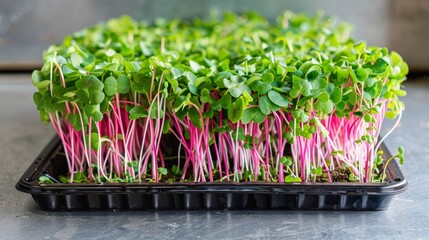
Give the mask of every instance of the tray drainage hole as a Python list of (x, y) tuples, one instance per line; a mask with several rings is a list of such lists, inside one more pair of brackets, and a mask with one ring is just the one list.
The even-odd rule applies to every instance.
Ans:
[(394, 181), (399, 182), (403, 179), (400, 178), (395, 178)]
[(28, 178), (25, 178), (25, 181), (30, 182), (34, 180), (30, 177), (26, 177)]

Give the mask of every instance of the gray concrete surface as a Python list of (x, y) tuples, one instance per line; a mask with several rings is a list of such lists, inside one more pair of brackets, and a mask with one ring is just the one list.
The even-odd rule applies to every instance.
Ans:
[(408, 95), (404, 100), (406, 104), (406, 111), (400, 127), (387, 141), (387, 146), (393, 150), (400, 144), (406, 148), (406, 164), (402, 168), (405, 176), (410, 184), (409, 188), (404, 194), (397, 196), (386, 211), (372, 212), (292, 211), (244, 211), (148, 212), (141, 211), (129, 212), (45, 212), (40, 210), (30, 195), (16, 191), (14, 186), (27, 167), (53, 135), (52, 129), (40, 122), (32, 101), (32, 89), (29, 75), (0, 75), (0, 239), (158, 239), (284, 239), (429, 239), (429, 186), (427, 177), (429, 172), (429, 106), (429, 78), (412, 81), (405, 84)]

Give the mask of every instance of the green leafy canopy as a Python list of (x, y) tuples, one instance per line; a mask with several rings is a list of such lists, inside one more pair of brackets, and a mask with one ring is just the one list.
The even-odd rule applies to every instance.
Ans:
[[(407, 94), (401, 87), (406, 78), (409, 68), (399, 54), (382, 47), (369, 46), (350, 37), (350, 26), (343, 23), (339, 24), (330, 17), (319, 14), (312, 16), (285, 12), (273, 23), (254, 13), (236, 15), (229, 12), (219, 19), (185, 21), (160, 19), (152, 23), (137, 21), (127, 16), (110, 20), (82, 30), (64, 38), (62, 43), (50, 46), (44, 53), (44, 63), (42, 68), (32, 73), (32, 82), (36, 89), (32, 97), (43, 121), (54, 121), (69, 123), (74, 130), (83, 132), (86, 137), (94, 151), (106, 151), (106, 145), (119, 139), (132, 142), (136, 138), (153, 134), (157, 142), (161, 137), (154, 132), (173, 133), (180, 139), (181, 146), (189, 156), (194, 149), (186, 147), (187, 142), (198, 143), (206, 141), (204, 147), (210, 148), (214, 146), (234, 149), (235, 154), (244, 154), (236, 159), (261, 158), (259, 162), (279, 162), (287, 168), (292, 168), (292, 160), (281, 154), (274, 160), (275, 150), (248, 155), (237, 150), (230, 141), (216, 139), (218, 132), (233, 137), (239, 142), (237, 146), (255, 150), (264, 149), (263, 144), (278, 144), (277, 150), (287, 142), (291, 144), (298, 138), (303, 141), (315, 141), (314, 135), (320, 136), (320, 146), (331, 133), (326, 122), (331, 117), (345, 120), (357, 117), (370, 127), (352, 143), (361, 144), (374, 144), (377, 121), (385, 118), (376, 114), (382, 113), (393, 119), (402, 112), (404, 105), (399, 98)], [(259, 174), (268, 180), (269, 176), (278, 176), (279, 169), (259, 168), (259, 163), (254, 165), (244, 164), (235, 169), (254, 169), (255, 174), (244, 173), (249, 179)], [(292, 183), (306, 181), (303, 175), (293, 174), (289, 171), (284, 173), (284, 181)], [(178, 174), (179, 170), (173, 171), (160, 167), (153, 172), (165, 177)], [(309, 176), (322, 177), (320, 166), (315, 166)], [(129, 134), (141, 126), (150, 126), (143, 133)], [(133, 149), (141, 145), (146, 146), (146, 140), (135, 146), (122, 146), (117, 149)], [(216, 154), (208, 149), (197, 161)], [(97, 127), (110, 120), (114, 122), (98, 132)], [(398, 160), (403, 161), (403, 149), (399, 150)], [(154, 142), (148, 141), (148, 147), (160, 147)], [(144, 155), (152, 157), (161, 159), (157, 153)], [(119, 158), (135, 158), (137, 154), (129, 156), (125, 154)], [(124, 181), (129, 181), (133, 176), (124, 174)], [(200, 169), (205, 173), (210, 169), (205, 166)], [(260, 134), (256, 141), (251, 134)], [(211, 159), (212, 166), (220, 164)], [(104, 133), (116, 135), (104, 137)], [(349, 130), (362, 125), (358, 123)], [(315, 151), (319, 157), (326, 156)], [(146, 162), (142, 169), (148, 169)]]

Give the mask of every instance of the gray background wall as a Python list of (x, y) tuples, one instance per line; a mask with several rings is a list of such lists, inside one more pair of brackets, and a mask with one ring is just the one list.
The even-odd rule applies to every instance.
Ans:
[(348, 21), (356, 25), (353, 34), (355, 38), (366, 40), (369, 44), (386, 46), (401, 53), (413, 69), (429, 69), (429, 48), (426, 43), (429, 36), (429, 1), (423, 0), (362, 0), (358, 1), (348, 0), (327, 0), (323, 1), (313, 0), (245, 0), (179, 0), (175, 1), (169, 0), (145, 1), (125, 0), (121, 1), (109, 0), (77, 0), (73, 1), (49, 0), (0, 0), (0, 69), (6, 69), (33, 68), (42, 62), (42, 51), (50, 45), (61, 41), (64, 36), (80, 29), (110, 18), (126, 14), (138, 19), (144, 19), (151, 20), (158, 17), (191, 19), (189, 18), (207, 16), (211, 10), (216, 9), (220, 12), (229, 10), (234, 12), (257, 11), (268, 18), (273, 19), (286, 9), (313, 14), (318, 10), (322, 10), (328, 14), (337, 16), (341, 20)]

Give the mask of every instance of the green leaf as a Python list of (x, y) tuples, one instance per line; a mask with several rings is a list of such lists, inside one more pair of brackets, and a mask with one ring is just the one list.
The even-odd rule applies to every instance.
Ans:
[(93, 114), (92, 115), (92, 120), (94, 120), (96, 122), (101, 122), (99, 121), (103, 120), (103, 114), (99, 111), (98, 111)]
[(85, 105), (84, 110), (85, 114), (90, 117), (94, 115), (95, 113), (100, 111), (100, 106), (98, 105), (91, 105), (87, 104), (89, 105)]
[(130, 86), (130, 81), (126, 75), (124, 74), (120, 74), (117, 79), (117, 91), (122, 94), (125, 94), (129, 92)]
[(148, 115), (147, 110), (142, 107), (144, 106), (133, 106), (129, 111), (129, 117), (132, 121), (133, 120), (143, 117), (147, 117)]
[(244, 111), (244, 101), (241, 96), (234, 102), (232, 104), (228, 110), (228, 116), (230, 120), (234, 123), (236, 123), (242, 118)]
[(260, 97), (258, 101), (259, 107), (259, 108), (263, 114), (267, 115), (271, 112), (270, 109), (270, 103), (269, 99), (265, 96), (261, 96), (263, 97)]
[(198, 89), (193, 83), (189, 82), (188, 83), (188, 88), (190, 92), (196, 95), (200, 94), (199, 93)]
[(302, 81), (300, 85), (301, 85), (301, 94), (306, 97), (309, 96), (311, 96), (311, 93), (313, 89), (313, 85), (307, 80), (306, 79), (302, 80)]
[(371, 115), (367, 114), (365, 115), (364, 116), (364, 121), (366, 122), (370, 122), (372, 118)]
[(165, 57), (161, 55), (157, 55), (159, 56), (151, 56), (149, 59), (150, 64), (154, 67), (157, 67), (164, 68), (168, 65), (167, 64)]
[(310, 170), (311, 174), (317, 176), (321, 176), (323, 172), (322, 171), (322, 167), (318, 166), (320, 167), (314, 168), (313, 168)]
[(79, 55), (76, 53), (72, 53), (70, 57), (70, 60), (72, 64), (75, 68), (79, 68), (80, 66), (83, 62), (83, 58)]
[(272, 102), (271, 101), (267, 101), (269, 102), (269, 107), (271, 111), (279, 111), (280, 109), (280, 107)]
[(100, 112), (102, 113), (106, 113), (109, 109), (110, 105), (109, 104), (109, 100), (105, 98), (100, 104)]
[(322, 92), (317, 98), (321, 101), (327, 102), (329, 100), (329, 96), (328, 93), (324, 92)]
[(245, 100), (246, 104), (246, 105), (250, 102), (254, 101), (253, 100), (252, 96), (251, 96), (249, 91), (248, 90), (244, 90), (243, 92), (243, 96), (246, 101)]
[(38, 108), (38, 109), (43, 107), (44, 103), (43, 95), (41, 93), (37, 92), (36, 91), (33, 95), (33, 100), (36, 105)]
[(224, 84), (224, 79), (227, 79), (232, 76), (232, 73), (230, 72), (221, 72), (217, 74), (216, 73), (214, 81), (219, 88), (226, 88), (226, 86)]
[(92, 149), (97, 151), (99, 148), (99, 137), (98, 133), (91, 133), (91, 147)]
[(39, 70), (34, 70), (32, 73), (32, 82), (34, 85), (44, 80), (43, 75)]
[(170, 133), (171, 123), (170, 119), (166, 119), (163, 126), (162, 132), (163, 134), (167, 134)]
[(190, 60), (189, 63), (191, 68), (193, 72), (198, 72), (202, 67), (201, 65), (196, 62), (192, 60)]
[(298, 119), (301, 122), (307, 122), (309, 118), (309, 115), (306, 113), (301, 109), (297, 109), (292, 112), (292, 115), (294, 119)]
[(372, 66), (372, 71), (375, 73), (379, 73), (377, 74), (383, 73), (385, 72), (388, 65), (388, 63), (385, 59), (381, 58), (378, 58), (374, 64)]
[(333, 90), (330, 95), (330, 98), (334, 104), (336, 104), (340, 102), (342, 98), (342, 90), (338, 87), (334, 87)]
[(193, 73), (188, 71), (187, 73), (186, 71), (186, 77), (190, 83), (194, 84), (194, 83), (197, 78)]
[(358, 81), (363, 82), (368, 78), (368, 74), (366, 70), (362, 68), (358, 68), (356, 71), (356, 76)]
[(194, 126), (200, 129), (202, 129), (202, 123), (201, 118), (199, 112), (196, 108), (192, 107), (193, 108), (190, 108), (188, 112), (188, 116)]
[[(246, 80), (246, 85), (251, 86), (252, 86), (259, 80), (261, 80), (261, 76), (257, 75), (254, 75), (252, 76)], [(253, 88), (252, 89), (253, 91)]]
[(168, 174), (168, 169), (166, 168), (160, 167), (159, 166), (158, 171), (160, 175), (164, 175), (164, 176)]
[(243, 141), (245, 139), (244, 130), (242, 127), (237, 127), (239, 128), (234, 129), (231, 134), (232, 137), (235, 141), (235, 139), (239, 141)]
[(320, 101), (320, 100), (316, 102), (315, 107), (320, 111), (325, 114), (328, 114), (332, 112), (334, 107), (334, 106), (333, 102), (329, 99), (329, 100), (325, 102), (326, 101)]
[(50, 81), (48, 80), (43, 80), (43, 81), (35, 83), (34, 84), (35, 87), (40, 90), (44, 90), (45, 89), (50, 85)]
[(102, 69), (106, 70), (116, 72), (114, 71), (118, 71), (119, 66), (120, 65), (116, 63), (113, 63), (109, 64), (103, 67), (105, 68)]
[(63, 183), (69, 183), (70, 181), (70, 177), (61, 175), (59, 177), (60, 182)]
[(311, 81), (317, 79), (319, 75), (319, 72), (315, 70), (314, 70), (312, 71), (311, 71), (306, 74), (306, 78)]
[(246, 80), (243, 76), (239, 75), (234, 75), (230, 77), (231, 81), (233, 81), (233, 82), (238, 84), (242, 84), (246, 82)]
[(73, 175), (73, 182), (78, 183), (85, 182), (87, 178), (86, 177), (85, 173), (83, 172), (75, 172)]
[(336, 72), (337, 82), (340, 83), (345, 83), (348, 79), (349, 73), (348, 69), (344, 69), (340, 67), (337, 66), (336, 68)]
[(66, 89), (59, 85), (60, 86), (57, 86), (53, 87), (53, 89), (54, 97), (58, 99), (62, 99), (63, 97), (64, 92), (65, 94)]
[(376, 79), (372, 78), (367, 78), (365, 82), (365, 86), (368, 87), (373, 87), (374, 85), (377, 81)]
[(250, 107), (252, 108), (246, 108), (243, 113), (243, 115), (241, 119), (241, 122), (244, 124), (246, 124), (250, 122), (255, 116), (258, 110), (258, 108)]
[(69, 122), (70, 123), (73, 125), (74, 125), (79, 123), (79, 116), (77, 114), (71, 113), (70, 113), (67, 118), (67, 119)]
[(65, 98), (74, 98), (76, 95), (76, 91), (68, 91), (64, 93), (62, 97)]
[(232, 101), (232, 99), (230, 94), (225, 94), (225, 96), (224, 94), (220, 100), (221, 107), (224, 109), (229, 109), (231, 105)]
[(133, 76), (133, 80), (131, 83), (131, 91), (134, 91), (138, 93), (144, 93), (147, 95), (148, 95), (152, 92), (151, 89), (153, 87), (152, 84), (152, 79), (149, 77), (145, 77), (145, 76), (141, 74), (138, 74)]
[(123, 140), (124, 139), (122, 134), (117, 134), (117, 139), (119, 140)]
[(83, 78), (81, 79), (80, 79), (75, 82), (75, 87), (76, 85), (77, 89), (86, 89), (87, 91), (88, 85), (88, 80), (87, 78)]
[(87, 78), (88, 89), (90, 92), (93, 91), (99, 92), (103, 91), (104, 84), (98, 78), (93, 75), (89, 75)]
[(81, 101), (85, 103), (89, 101), (89, 93), (87, 89), (79, 89), (76, 93), (76, 97)]
[(176, 176), (180, 176), (184, 173), (183, 172), (177, 165), (173, 165), (172, 168), (172, 173)]
[(264, 73), (263, 73), (261, 77), (262, 81), (266, 82), (264, 83), (269, 83), (273, 81), (274, 79), (274, 75), (270, 72), (266, 72)]
[(55, 104), (51, 103), (45, 103), (44, 108), (44, 110), (48, 113), (52, 113), (56, 111)]
[(184, 107), (187, 99), (185, 96), (178, 96), (175, 100), (173, 106), (175, 112), (176, 110), (176, 112), (180, 110), (180, 109)]
[(112, 96), (116, 94), (117, 92), (117, 81), (115, 77), (111, 76), (111, 77), (106, 78), (104, 82), (104, 93), (108, 96)]
[(207, 103), (211, 101), (211, 98), (210, 93), (208, 89), (205, 88), (201, 90), (200, 99), (202, 103)]
[(404, 154), (404, 147), (403, 146), (399, 146), (398, 149), (398, 153), (400, 154)]
[(173, 75), (174, 79), (177, 79), (183, 75), (183, 71), (181, 69), (174, 67), (170, 69), (172, 70), (171, 71)]
[(398, 156), (399, 160), (399, 162), (402, 166), (404, 163), (404, 158), (401, 154), (401, 156)]
[(231, 95), (232, 96), (236, 98), (240, 97), (243, 93), (242, 89), (241, 89), (237, 87), (231, 87), (233, 88), (229, 88), (229, 91)]
[(196, 79), (195, 78), (194, 86), (198, 88), (200, 85), (207, 84), (211, 84), (211, 79), (207, 77), (200, 77)]
[(72, 113), (68, 115), (67, 119), (70, 123), (71, 125), (72, 123), (73, 128), (78, 131), (81, 130), (82, 126), (81, 128), (80, 118), (78, 114), (74, 114)]
[(298, 89), (293, 89), (289, 92), (289, 96), (294, 99), (296, 99), (299, 95), (300, 93)]
[(46, 176), (43, 175), (39, 177), (39, 183), (44, 184), (50, 184), (54, 183), (51, 179)]
[(189, 82), (187, 84), (188, 88), (192, 94), (198, 95), (199, 94), (198, 89), (195, 85), (195, 82), (197, 78), (192, 72), (186, 72), (186, 75)]
[(293, 163), (290, 157), (286, 157), (284, 156), (280, 158), (280, 162), (286, 166), (290, 167), (290, 165), (291, 167)]
[(338, 101), (340, 102), (336, 103), (336, 110), (341, 111), (345, 110), (346, 104), (346, 102), (342, 101)]
[(253, 122), (258, 123), (262, 123), (266, 120), (267, 116), (263, 113), (262, 112), (259, 108), (255, 108), (256, 110), (256, 112), (253, 118)]
[(311, 89), (314, 91), (317, 90), (322, 91), (326, 90), (325, 89), (328, 85), (328, 83), (326, 79), (322, 78), (318, 78), (318, 79), (311, 81), (311, 87), (312, 85)]
[(355, 83), (357, 82), (357, 78), (355, 73), (351, 67), (349, 67), (349, 72), (351, 79), (352, 77), (353, 83)]
[(99, 104), (104, 100), (105, 96), (106, 95), (102, 92), (92, 92), (90, 93), (89, 94), (89, 100), (90, 104)]
[(252, 88), (253, 90), (258, 92), (258, 94), (265, 94), (272, 89), (272, 85), (268, 83), (266, 83), (262, 81), (255, 81), (252, 86), (253, 86)]
[(126, 71), (131, 73), (136, 72), (136, 69), (132, 63), (128, 61), (124, 61), (123, 63), (125, 67)]
[(209, 119), (213, 118), (214, 112), (213, 108), (209, 108), (209, 109), (205, 111), (202, 113), (203, 119), (208, 119), (209, 117)]
[(293, 175), (289, 175), (285, 177), (285, 182), (288, 183), (297, 183), (302, 182), (301, 178), (292, 176)]
[(161, 109), (159, 109), (158, 102), (156, 101), (154, 101), (151, 106), (153, 106), (147, 110), (151, 112), (149, 112), (149, 117), (153, 119), (156, 119), (164, 117), (164, 113), (165, 114), (163, 110)]
[(268, 92), (268, 96), (269, 100), (278, 106), (283, 107), (284, 107), (288, 106), (291, 102), (285, 97), (278, 92), (273, 90), (272, 90)]
[(232, 75), (228, 80), (227, 78), (223, 79), (224, 86), (228, 88), (233, 88), (246, 82), (246, 79), (243, 77), (239, 75)]

